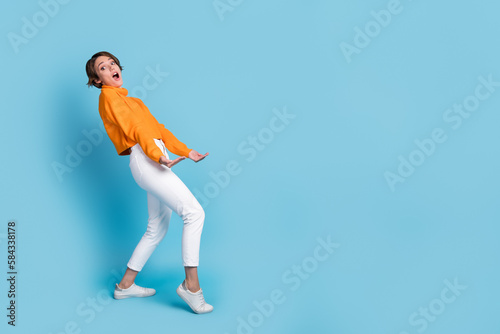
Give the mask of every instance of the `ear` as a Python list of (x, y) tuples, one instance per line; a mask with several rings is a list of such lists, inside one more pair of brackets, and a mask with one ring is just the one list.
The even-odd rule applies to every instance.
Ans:
[(99, 80), (93, 80), (95, 83), (100, 84), (102, 82), (99, 78)]

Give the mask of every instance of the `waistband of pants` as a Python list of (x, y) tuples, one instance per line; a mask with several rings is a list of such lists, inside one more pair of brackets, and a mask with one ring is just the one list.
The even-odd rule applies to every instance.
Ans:
[[(161, 139), (157, 139), (155, 138), (154, 140), (156, 144), (160, 149), (162, 151), (163, 155), (169, 158), (169, 156), (166, 148), (162, 140)], [(139, 143), (136, 143), (135, 145), (131, 147), (131, 153), (140, 153), (144, 155), (146, 155), (145, 154), (142, 148)]]

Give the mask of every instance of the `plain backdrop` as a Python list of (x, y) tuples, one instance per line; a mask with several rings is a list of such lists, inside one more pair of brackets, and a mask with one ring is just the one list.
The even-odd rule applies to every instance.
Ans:
[[(0, 259), (3, 277), (7, 277), (7, 222), (17, 222), (17, 328), (7, 325), (7, 279), (0, 280), (2, 333), (291, 333), (391, 334), (438, 333), (499, 333), (500, 263), (499, 192), (500, 52), (498, 14), (500, 7), (497, 1), (329, 1), (325, 0), (215, 1), (84, 1), (28, 0), (1, 4), (1, 162)], [(147, 225), (146, 193), (132, 180), (127, 157), (120, 157), (104, 131), (98, 112), (99, 89), (86, 87), (85, 62), (96, 52), (104, 50), (114, 53), (124, 66), (123, 78), (130, 95), (142, 98), (154, 116), (189, 147), (210, 155), (200, 163), (186, 160), (172, 168), (206, 208), (206, 220), (202, 237), (199, 276), (206, 300), (215, 306), (212, 314), (194, 315), (174, 291), (183, 279), (180, 245), (183, 220), (173, 214), (168, 233), (136, 280), (137, 284), (158, 289), (155, 297), (112, 301), (112, 290)]]

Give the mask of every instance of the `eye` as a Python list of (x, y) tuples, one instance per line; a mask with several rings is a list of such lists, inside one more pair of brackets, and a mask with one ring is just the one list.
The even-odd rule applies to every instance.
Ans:
[(105, 69), (105, 66), (104, 66), (99, 69), (102, 71)]
[(110, 63), (113, 65), (115, 65), (115, 62), (113, 61)]

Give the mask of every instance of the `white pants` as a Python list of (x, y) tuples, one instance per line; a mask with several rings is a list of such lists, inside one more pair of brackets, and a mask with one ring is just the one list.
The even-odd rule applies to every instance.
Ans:
[[(129, 165), (134, 179), (141, 188), (147, 191), (148, 213), (149, 215), (147, 229), (139, 243), (136, 247), (127, 265), (131, 269), (137, 271), (141, 270), (157, 246), (163, 239), (167, 232), (171, 215), (173, 211), (181, 217), (184, 223), (182, 237), (182, 257), (184, 266), (195, 267), (199, 265), (199, 257), (200, 241), (205, 217), (204, 210), (192, 193), (173, 171), (168, 167), (152, 160), (146, 156), (139, 144), (135, 144), (131, 150)], [(156, 143), (160, 148), (165, 156), (169, 158), (166, 148), (161, 140), (155, 139)]]

